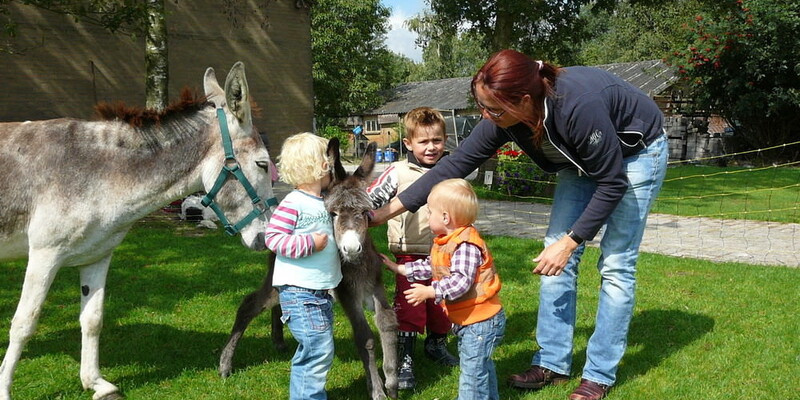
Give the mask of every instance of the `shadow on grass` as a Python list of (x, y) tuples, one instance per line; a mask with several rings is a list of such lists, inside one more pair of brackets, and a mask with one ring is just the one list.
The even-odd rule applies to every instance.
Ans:
[(656, 367), (673, 354), (712, 331), (715, 325), (714, 319), (705, 315), (690, 313), (678, 310), (662, 310), (646, 310), (634, 316), (629, 333), (629, 348), (635, 348), (635, 351), (629, 351), (623, 359), (624, 365), (619, 371), (618, 380), (624, 383), (625, 380), (644, 374)]
[[(153, 324), (128, 324), (107, 327), (102, 334), (107, 340), (101, 342), (102, 363), (100, 368), (118, 383), (125, 383), (123, 388), (132, 391), (139, 387), (148, 386), (177, 379), (188, 371), (197, 370), (213, 370), (215, 377), (221, 350), (228, 338), (225, 332), (214, 333), (182, 330), (167, 325)], [(297, 344), (287, 332), (286, 336), (288, 350), (281, 352), (273, 346), (270, 337), (259, 335), (244, 336), (239, 343), (233, 362), (234, 367), (230, 379), (267, 363), (278, 363), (288, 371)], [(40, 357), (64, 354), (73, 359), (77, 369), (80, 356), (80, 329), (71, 328), (54, 331), (45, 338), (33, 339), (21, 362)], [(332, 398), (368, 399), (365, 373), (362, 373), (345, 387), (334, 388), (330, 392)], [(342, 338), (336, 337), (335, 342), (337, 360), (333, 364), (356, 362), (360, 364), (353, 340), (349, 337)], [(420, 371), (426, 371), (423, 378), (418, 379), (422, 388), (427, 384), (435, 384), (439, 375), (446, 374), (447, 370), (439, 372), (433, 363), (423, 358), (420, 351), (418, 359)], [(61, 376), (68, 381), (79, 382), (79, 376)], [(254, 324), (269, 323), (269, 317), (260, 322), (254, 319)], [(136, 373), (120, 372), (132, 370), (141, 371)], [(224, 378), (217, 377), (221, 383)]]
[[(704, 315), (690, 313), (678, 310), (645, 310), (633, 316), (628, 336), (628, 347), (618, 371), (616, 386), (623, 385), (629, 380), (644, 375), (680, 350), (713, 330), (715, 323), (713, 319)], [(586, 347), (575, 350), (572, 378), (580, 378), (586, 359)], [(594, 326), (576, 329), (576, 336), (582, 335), (588, 338), (593, 332)]]

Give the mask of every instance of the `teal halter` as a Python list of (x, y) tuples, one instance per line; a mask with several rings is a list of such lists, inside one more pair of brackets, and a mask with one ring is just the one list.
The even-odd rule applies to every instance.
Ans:
[[(266, 199), (266, 206), (245, 176), (239, 164), (234, 155), (226, 117), (222, 108), (217, 108), (217, 115), (219, 122), (225, 156), (225, 161), (213, 187), (201, 200), (201, 204), (206, 207), (210, 207), (215, 213), (224, 227), (226, 233), (232, 236), (238, 233), (253, 220), (266, 212), (267, 206), (272, 207), (279, 205), (277, 199), (273, 197)], [(214, 202), (214, 198), (219, 191), (231, 175), (235, 177), (241, 184), (249, 195), (253, 205), (253, 210), (238, 222), (232, 225), (225, 216), (218, 204)]]

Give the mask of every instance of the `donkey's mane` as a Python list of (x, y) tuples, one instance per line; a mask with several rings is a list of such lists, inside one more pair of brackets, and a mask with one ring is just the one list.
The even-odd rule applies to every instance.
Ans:
[(111, 103), (105, 102), (98, 103), (95, 107), (95, 119), (102, 120), (118, 120), (123, 121), (134, 127), (143, 127), (147, 126), (158, 125), (167, 120), (177, 117), (195, 113), (200, 110), (211, 105), (206, 96), (198, 94), (197, 92), (188, 88), (184, 88), (181, 93), (179, 100), (175, 101), (163, 110), (157, 110), (140, 107), (127, 106), (122, 102)]

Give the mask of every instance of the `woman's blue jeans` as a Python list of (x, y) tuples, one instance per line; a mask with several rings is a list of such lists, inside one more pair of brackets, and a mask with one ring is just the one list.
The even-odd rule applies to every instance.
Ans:
[[(628, 331), (634, 305), (636, 263), (648, 213), (663, 183), (669, 154), (666, 137), (662, 136), (639, 153), (623, 159), (630, 185), (622, 200), (607, 221), (600, 243), (600, 256), (597, 267), (601, 277), (598, 305), (594, 331), (588, 342), (586, 360), (581, 378), (605, 385), (614, 385), (618, 365), (626, 349)], [(533, 357), (532, 364), (544, 367), (560, 374), (570, 375), (573, 351), (573, 339), (576, 320), (576, 306), (578, 267), (584, 248), (583, 244), (576, 249), (560, 276), (542, 276), (536, 336), (540, 349)], [(548, 229), (544, 245), (548, 246), (561, 238), (583, 212), (596, 188), (595, 181), (587, 176), (578, 176), (576, 169), (560, 170)]]
[(496, 314), (487, 320), (464, 326), (456, 325), (453, 329), (454, 334), (459, 338), (458, 344), (460, 365), (459, 390), (457, 400), (499, 400), (498, 384), (495, 366), (492, 357), (494, 351), (502, 340), (505, 332), (506, 316), (502, 309)]
[(313, 290), (291, 286), (282, 286), (278, 288), (282, 314), (282, 322), (287, 325), (293, 336), (298, 342), (298, 346), (292, 360), (290, 379), (290, 400), (316, 400), (327, 399), (325, 388), (328, 372), (331, 367), (334, 357), (333, 318), (333, 301), (331, 295), (325, 290)]

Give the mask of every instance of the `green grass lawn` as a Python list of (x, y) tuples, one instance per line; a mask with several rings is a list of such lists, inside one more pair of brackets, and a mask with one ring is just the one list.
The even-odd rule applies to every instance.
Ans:
[(720, 167), (687, 165), (669, 168), (662, 191), (654, 205), (653, 212), (686, 216), (699, 216), (716, 218), (757, 220), (787, 223), (800, 223), (800, 168), (762, 168)]
[[(222, 380), (216, 371), (220, 351), (227, 339), (239, 302), (262, 281), (265, 254), (250, 252), (220, 231), (202, 230), (186, 224), (151, 219), (138, 223), (115, 253), (108, 279), (105, 320), (101, 343), (101, 367), (106, 378), (120, 386), (129, 399), (284, 399), (288, 397), (288, 373), (295, 343), (285, 329), (291, 351), (281, 354), (271, 347), (267, 314), (255, 319), (239, 345), (232, 377)], [(611, 393), (611, 399), (797, 399), (800, 364), (800, 306), (800, 269), (711, 262), (643, 254), (639, 263), (638, 298), (629, 338), (629, 348), (620, 368), (618, 383)], [(82, 390), (78, 376), (80, 347), (78, 270), (66, 269), (59, 273), (46, 303), (37, 333), (28, 345), (16, 372), (13, 390), (14, 399), (91, 399), (91, 394)], [(529, 260), (543, 247), (540, 242), (503, 237), (488, 238), (504, 283), (501, 295), (508, 314), (507, 334), (495, 357), (500, 381), (526, 368), (536, 347), (534, 336), (539, 283)], [(599, 279), (595, 268), (597, 250), (589, 248), (581, 271), (573, 378), (569, 385), (546, 388), (537, 392), (522, 392), (500, 385), (502, 399), (564, 399), (578, 383), (587, 340), (592, 331)], [(351, 329), (339, 306), (335, 313), (336, 357), (327, 383), (331, 399), (366, 399), (366, 385), (362, 368), (351, 339)], [(401, 399), (453, 399), (457, 392), (458, 369), (444, 369), (429, 362), (417, 346), (417, 390), (401, 393)], [(2, 330), (6, 333), (17, 302), (24, 273), (23, 261), (3, 264), (6, 271), (2, 285)], [(385, 226), (371, 232), (385, 252)], [(384, 280), (393, 294), (393, 280), (387, 272)], [(456, 351), (455, 340), (451, 338), (451, 351)]]
[[(652, 212), (682, 216), (769, 221), (783, 223), (800, 223), (800, 167), (768, 167), (758, 168), (728, 167), (724, 168), (700, 165), (681, 165), (669, 167), (662, 190), (653, 206)], [(553, 199), (546, 197), (525, 197), (511, 196), (501, 193), (497, 190), (489, 190), (479, 182), (472, 182), (480, 198), (493, 200), (528, 201), (550, 204)]]

